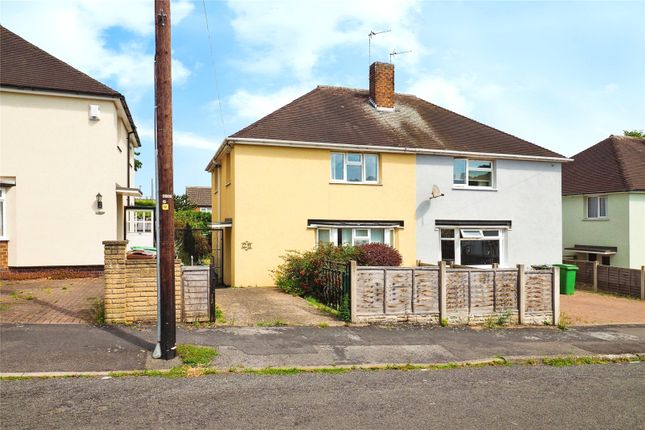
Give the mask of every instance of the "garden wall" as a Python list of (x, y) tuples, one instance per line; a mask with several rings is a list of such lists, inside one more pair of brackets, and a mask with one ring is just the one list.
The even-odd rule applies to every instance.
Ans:
[[(104, 241), (104, 256), (105, 293), (104, 298), (106, 323), (115, 323), (148, 322), (157, 320), (157, 288), (156, 259), (128, 260), (126, 250), (127, 241)], [(190, 268), (190, 276), (184, 276), (180, 260), (175, 260), (175, 308), (177, 321), (201, 321), (209, 319), (208, 304), (208, 267), (201, 271)], [(190, 281), (182, 282), (183, 278), (189, 278)], [(206, 307), (202, 301), (206, 296)], [(203, 271), (206, 275), (202, 276)]]
[(480, 323), (489, 318), (503, 317), (514, 323), (527, 324), (541, 324), (545, 321), (556, 325), (559, 314), (559, 268), (546, 271), (524, 270), (522, 264), (515, 269), (447, 268), (443, 261), (437, 266), (407, 267), (359, 267), (352, 263), (351, 302), (352, 322), (398, 322), (439, 323), (443, 320), (449, 323)]

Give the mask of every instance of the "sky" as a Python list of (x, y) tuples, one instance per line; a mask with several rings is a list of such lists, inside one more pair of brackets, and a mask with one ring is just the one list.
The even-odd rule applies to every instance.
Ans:
[[(182, 194), (186, 186), (211, 184), (205, 167), (224, 138), (321, 84), (359, 88), (368, 88), (368, 33), (391, 30), (371, 38), (371, 61), (390, 61), (390, 52), (412, 51), (394, 57), (396, 91), (414, 95), (569, 157), (613, 134), (621, 134), (626, 129), (645, 129), (645, 1), (574, 2), (476, 1), (437, 2), (414, 0), (345, 0), (341, 1), (273, 0), (200, 1), (174, 0), (171, 8), (173, 71), (173, 98), (175, 194)], [(153, 125), (154, 121), (154, 6), (152, 1), (127, 0), (100, 0), (16, 1), (0, 0), (0, 23), (27, 40), (125, 95), (143, 144), (139, 155), (144, 167), (136, 173), (136, 183), (149, 195), (154, 171)]]

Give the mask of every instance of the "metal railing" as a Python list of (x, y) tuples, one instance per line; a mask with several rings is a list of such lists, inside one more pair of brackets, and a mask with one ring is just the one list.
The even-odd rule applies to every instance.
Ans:
[(340, 312), (348, 311), (351, 303), (350, 285), (351, 271), (349, 262), (342, 262), (329, 260), (325, 260), (321, 268), (319, 278), (320, 288), (314, 289), (314, 297), (323, 304)]

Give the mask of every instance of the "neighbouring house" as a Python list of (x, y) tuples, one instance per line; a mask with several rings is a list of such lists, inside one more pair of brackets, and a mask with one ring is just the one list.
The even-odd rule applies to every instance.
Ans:
[(601, 264), (638, 269), (645, 264), (645, 139), (632, 137), (611, 135), (606, 139), (573, 156), (574, 162), (564, 166), (562, 179), (563, 241), (567, 253), (574, 254), (577, 260), (597, 261)]
[(140, 191), (134, 188), (134, 150), (140, 143), (133, 120), (123, 95), (47, 53), (5, 28), (0, 26), (0, 267), (15, 269), (29, 269), (56, 266), (103, 266), (103, 240), (125, 239), (125, 209), (131, 196), (140, 195)]
[(561, 164), (569, 160), (558, 154), (410, 95), (394, 93), (394, 65), (376, 62), (370, 66), (369, 90), (321, 86), (225, 139), (206, 168), (212, 173), (213, 207), (213, 260), (226, 285), (244, 286), (273, 284), (271, 272), (288, 250), (307, 250), (319, 243), (354, 244), (377, 242), (389, 244), (401, 252), (404, 265), (444, 260), (463, 265), (480, 266), (553, 263), (562, 261), (561, 202)]
[(205, 212), (212, 213), (212, 198), (211, 187), (203, 186), (192, 186), (190, 187), (186, 187), (185, 189), (187, 197), (190, 203), (195, 206), (195, 210), (201, 212)]

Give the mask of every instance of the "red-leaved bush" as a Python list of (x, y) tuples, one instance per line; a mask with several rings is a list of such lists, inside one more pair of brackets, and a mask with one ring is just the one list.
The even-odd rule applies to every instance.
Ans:
[(402, 257), (398, 250), (388, 245), (377, 243), (371, 243), (358, 246), (357, 264), (361, 266), (400, 266), (402, 262)]

